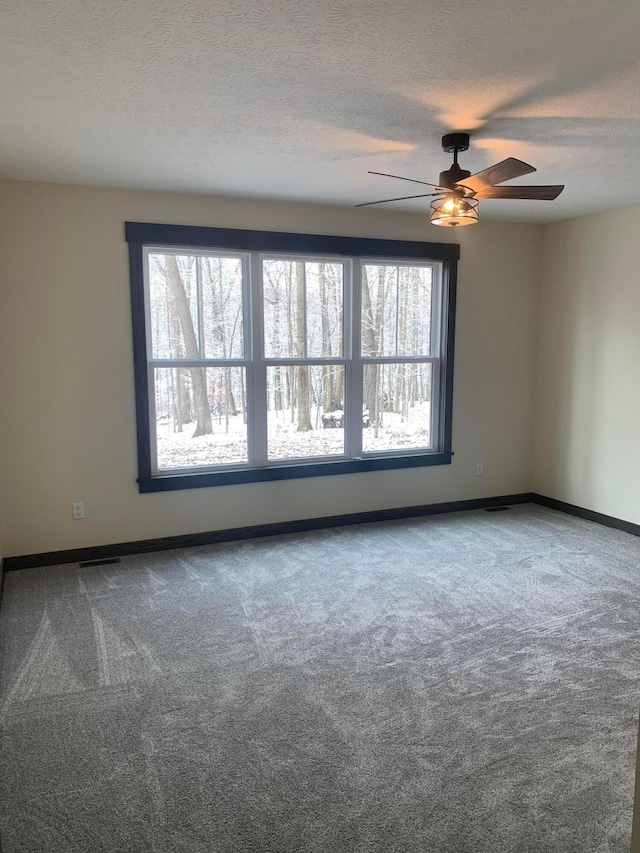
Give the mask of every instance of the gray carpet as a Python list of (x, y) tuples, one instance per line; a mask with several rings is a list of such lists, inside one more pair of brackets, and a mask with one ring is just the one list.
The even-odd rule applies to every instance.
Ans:
[(4, 853), (183, 853), (535, 853), (626, 853), (629, 846), (637, 711), (639, 703), (640, 539), (532, 505), (501, 513), (476, 512), (365, 526), (126, 558), (121, 565), (81, 569), (77, 565), (9, 573), (0, 620), (2, 757), (1, 824)]

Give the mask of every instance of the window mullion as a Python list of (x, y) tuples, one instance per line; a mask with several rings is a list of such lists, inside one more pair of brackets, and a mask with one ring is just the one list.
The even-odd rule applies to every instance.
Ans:
[(262, 279), (262, 262), (259, 252), (251, 252), (250, 257), (251, 317), (251, 348), (252, 354), (251, 371), (251, 409), (249, 421), (250, 441), (250, 462), (256, 466), (266, 465), (268, 460), (267, 435), (267, 401), (266, 366), (264, 360), (264, 331), (262, 297), (263, 292)]
[(363, 364), (405, 364), (403, 363), (415, 364), (430, 363), (438, 361), (437, 356), (403, 356), (366, 356), (362, 358)]
[(432, 446), (442, 447), (444, 439), (443, 430), (444, 422), (442, 409), (443, 399), (441, 395), (444, 387), (444, 378), (443, 373), (445, 362), (442, 357), (443, 349), (443, 343), (446, 339), (446, 332), (447, 312), (443, 311), (443, 291), (444, 285), (443, 276), (444, 272), (442, 267), (434, 268), (432, 275), (432, 291), (430, 325), (430, 354), (438, 353), (438, 357), (434, 357), (432, 363), (432, 397), (430, 411), (430, 434), (432, 438)]
[(158, 469), (157, 430), (156, 402), (155, 379), (155, 371), (153, 366), (147, 362), (148, 392), (149, 420), (149, 438), (150, 460), (151, 473), (155, 474)]
[(149, 258), (150, 250), (145, 247), (143, 251), (143, 265), (144, 311), (144, 319), (146, 334), (146, 360), (148, 364), (153, 358), (153, 330), (151, 306), (149, 265)]
[(440, 447), (442, 442), (440, 409), (441, 403), (442, 373), (443, 363), (441, 359), (432, 361), (432, 384), (430, 414), (430, 434), (432, 447)]
[(307, 343), (307, 290), (306, 261), (301, 264), (302, 269), (303, 289), (303, 315), (302, 319), (303, 327), (303, 354), (306, 359), (308, 354)]
[(198, 368), (233, 367), (244, 367), (249, 363), (249, 359), (241, 358), (231, 358), (227, 359), (150, 359), (147, 363), (156, 368), (181, 368), (185, 369)]
[(355, 258), (349, 266), (344, 303), (345, 307), (345, 338), (346, 354), (351, 356), (346, 367), (346, 408), (345, 453), (352, 458), (362, 456), (363, 385), (363, 369), (361, 355), (361, 298), (362, 264)]
[(441, 347), (445, 331), (442, 325), (445, 318), (445, 314), (442, 310), (443, 286), (443, 271), (441, 267), (439, 268), (434, 268), (432, 272), (432, 294), (430, 310), (430, 337), (429, 354), (441, 353)]
[(400, 267), (397, 265), (396, 272), (396, 282), (395, 327), (395, 355), (398, 356), (398, 347), (399, 327), (400, 305), (399, 295), (400, 293)]

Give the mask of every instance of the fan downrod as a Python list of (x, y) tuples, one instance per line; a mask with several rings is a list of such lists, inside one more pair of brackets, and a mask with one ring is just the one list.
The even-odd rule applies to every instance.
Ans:
[(453, 164), (449, 169), (440, 173), (439, 182), (440, 186), (453, 190), (460, 183), (471, 175), (470, 171), (463, 169), (458, 162), (458, 156), (459, 152), (468, 150), (470, 142), (469, 134), (456, 132), (448, 134), (442, 137), (442, 146), (444, 151), (448, 153), (453, 153)]

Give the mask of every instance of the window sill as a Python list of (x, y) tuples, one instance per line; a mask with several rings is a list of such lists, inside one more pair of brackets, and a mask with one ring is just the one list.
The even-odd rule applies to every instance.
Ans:
[(146, 493), (221, 486), (227, 485), (334, 475), (416, 467), (426, 467), (450, 464), (453, 453), (449, 452), (434, 453), (353, 460), (287, 465), (229, 471), (183, 474), (166, 474), (138, 479), (139, 493)]

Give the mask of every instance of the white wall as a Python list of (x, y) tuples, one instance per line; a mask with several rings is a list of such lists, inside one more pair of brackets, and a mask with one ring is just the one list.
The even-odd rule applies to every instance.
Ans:
[(544, 226), (543, 247), (534, 491), (548, 496), (635, 523), (640, 523), (640, 266), (639, 259), (640, 205)]
[[(425, 215), (263, 201), (75, 187), (6, 181), (0, 183), (0, 400), (0, 483), (0, 534), (6, 556), (302, 518), (528, 491), (531, 487), (541, 226), (488, 222), (454, 233), (430, 226)], [(454, 400), (454, 462), (449, 466), (380, 472), (144, 495), (137, 493), (134, 400), (127, 249), (122, 231), (126, 220), (438, 241), (458, 239), (461, 243)], [(86, 520), (72, 521), (71, 502), (85, 501)], [(474, 475), (477, 461), (485, 462), (485, 477)]]

